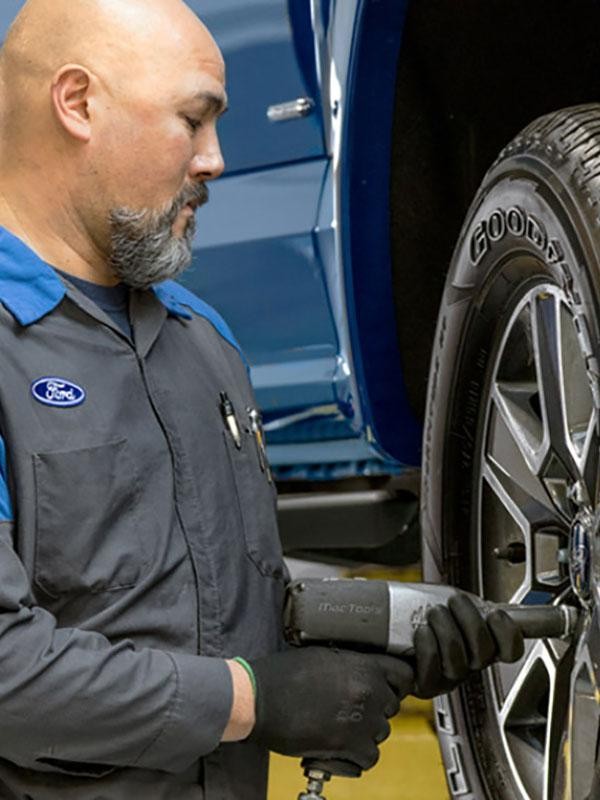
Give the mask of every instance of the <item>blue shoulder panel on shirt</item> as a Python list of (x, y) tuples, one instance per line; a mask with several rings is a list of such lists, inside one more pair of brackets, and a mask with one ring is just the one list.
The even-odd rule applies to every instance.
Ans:
[(13, 314), (20, 324), (25, 326), (36, 322), (56, 308), (65, 295), (66, 290), (53, 268), (45, 262), (19, 238), (4, 228), (0, 227), (0, 302)]
[(197, 296), (174, 281), (166, 281), (152, 288), (154, 293), (167, 309), (172, 313), (183, 318), (192, 319), (192, 316), (187, 309), (207, 319), (224, 339), (238, 351), (248, 371), (249, 365), (242, 350), (228, 325), (215, 309)]
[(0, 437), (0, 521), (13, 521), (13, 514), (12, 503), (8, 489), (7, 464), (6, 450), (4, 440)]

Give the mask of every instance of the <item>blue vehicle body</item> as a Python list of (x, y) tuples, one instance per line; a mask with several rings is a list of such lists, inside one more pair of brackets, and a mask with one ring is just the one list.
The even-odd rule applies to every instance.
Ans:
[[(419, 462), (420, 427), (410, 411), (403, 384), (392, 303), (388, 195), (393, 98), (405, 3), (363, 0), (202, 0), (189, 4), (202, 15), (222, 49), (227, 63), (230, 110), (220, 127), (227, 168), (225, 176), (211, 188), (211, 204), (200, 214), (194, 266), (182, 281), (221, 311), (238, 337), (252, 366), (252, 377), (265, 418), (271, 460), (279, 478), (331, 478), (394, 473)], [(272, 123), (266, 115), (270, 106), (304, 97), (313, 101), (313, 113), (284, 122)]]
[[(406, 4), (403, 0), (188, 0), (188, 5), (202, 17), (220, 45), (226, 61), (230, 111), (219, 124), (227, 173), (211, 187), (211, 202), (199, 212), (193, 265), (181, 281), (224, 315), (246, 354), (266, 424), (270, 458), (278, 478), (322, 479), (399, 473), (408, 465), (418, 465), (421, 430), (409, 407), (402, 377), (393, 310), (389, 234), (389, 159), (395, 77)], [(310, 99), (310, 113), (284, 122), (272, 122), (267, 114), (270, 107), (302, 98)], [(4, 0), (0, 14), (0, 33), (2, 37), (23, 1)]]

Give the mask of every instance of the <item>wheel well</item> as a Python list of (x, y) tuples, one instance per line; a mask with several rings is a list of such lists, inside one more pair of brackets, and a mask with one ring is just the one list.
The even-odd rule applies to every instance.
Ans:
[(600, 29), (600, 4), (590, 0), (567, 3), (561, 0), (485, 0), (413, 0), (409, 3), (398, 65), (394, 117), (391, 176), (391, 240), (395, 310), (404, 375), (410, 402), (418, 417), (423, 417), (430, 356), (439, 304), (449, 263), (466, 211), (486, 171), (500, 151), (526, 124), (542, 114), (559, 108), (600, 99), (600, 49), (597, 36)]

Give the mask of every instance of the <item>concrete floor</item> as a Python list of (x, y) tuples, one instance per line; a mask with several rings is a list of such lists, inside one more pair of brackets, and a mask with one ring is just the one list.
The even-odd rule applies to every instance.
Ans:
[[(409, 697), (403, 701), (400, 714), (392, 721), (392, 734), (381, 748), (380, 762), (359, 780), (335, 778), (326, 786), (325, 797), (329, 800), (449, 800), (437, 739), (434, 730), (431, 703)], [(299, 760), (272, 755), (268, 800), (297, 800), (298, 795), (307, 786), (302, 774)], [(419, 570), (416, 566), (392, 572), (366, 568), (350, 573), (354, 576), (415, 582), (421, 579)], [(346, 574), (342, 570), (299, 562), (294, 562), (288, 564), (294, 578)]]

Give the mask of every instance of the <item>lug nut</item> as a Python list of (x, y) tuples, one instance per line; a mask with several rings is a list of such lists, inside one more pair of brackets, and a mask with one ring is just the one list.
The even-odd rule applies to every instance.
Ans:
[(499, 560), (505, 560), (512, 564), (518, 564), (526, 562), (526, 549), (524, 544), (520, 542), (513, 542), (502, 548), (494, 548), (493, 555)]

